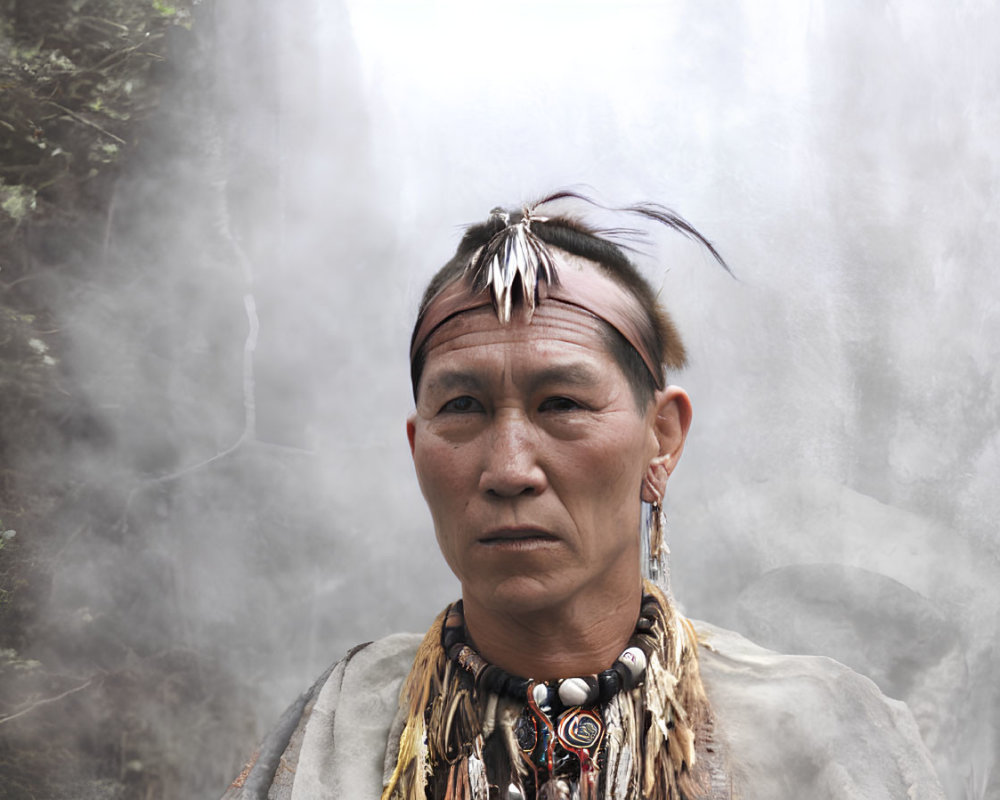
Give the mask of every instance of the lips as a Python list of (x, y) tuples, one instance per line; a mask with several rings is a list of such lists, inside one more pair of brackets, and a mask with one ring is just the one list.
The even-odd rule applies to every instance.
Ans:
[(489, 531), (483, 536), (478, 539), (481, 544), (492, 545), (503, 545), (516, 546), (520, 544), (528, 545), (533, 543), (554, 542), (558, 540), (556, 536), (544, 530), (530, 527), (510, 527), (508, 528), (501, 528)]

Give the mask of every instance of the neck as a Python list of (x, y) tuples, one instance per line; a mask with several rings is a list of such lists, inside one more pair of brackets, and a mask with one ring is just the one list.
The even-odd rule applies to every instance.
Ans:
[(530, 679), (549, 681), (559, 678), (595, 674), (610, 667), (626, 647), (634, 632), (641, 605), (642, 587), (637, 580), (632, 591), (616, 593), (611, 597), (589, 595), (543, 609), (517, 613), (491, 610), (466, 593), (464, 600), (466, 628), (483, 658), (513, 674)]

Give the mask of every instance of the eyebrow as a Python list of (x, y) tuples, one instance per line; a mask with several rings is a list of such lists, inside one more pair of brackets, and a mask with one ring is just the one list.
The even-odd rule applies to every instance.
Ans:
[[(601, 374), (592, 365), (581, 361), (547, 366), (531, 373), (525, 380), (525, 387), (530, 394), (547, 385), (558, 384), (573, 386), (588, 386), (597, 382)], [(447, 370), (431, 376), (426, 385), (426, 390), (443, 392), (462, 391), (475, 392), (483, 390), (487, 381), (479, 372), (471, 370)]]
[(477, 373), (472, 371), (454, 370), (449, 370), (434, 375), (429, 379), (425, 388), (429, 391), (442, 391), (446, 392), (457, 391), (477, 391), (482, 389), (484, 385), (484, 379)]
[(568, 362), (568, 363), (552, 365), (532, 373), (525, 383), (529, 392), (533, 392), (544, 386), (552, 384), (559, 384), (582, 387), (591, 385), (597, 382), (600, 377), (599, 371), (592, 365), (585, 362)]

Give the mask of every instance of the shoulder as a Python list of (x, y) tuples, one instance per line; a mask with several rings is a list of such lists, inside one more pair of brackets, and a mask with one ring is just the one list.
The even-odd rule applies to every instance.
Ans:
[(873, 682), (836, 661), (824, 657), (783, 655), (764, 649), (733, 632), (696, 621), (701, 676), (714, 713), (717, 735), (726, 744), (733, 776), (741, 797), (774, 799), (788, 797), (885, 799), (904, 797), (914, 800), (937, 800), (944, 797), (911, 713), (903, 703), (885, 697)]
[(257, 753), (224, 796), (222, 800), (281, 800), (291, 797), (294, 784), (296, 794), (330, 788), (330, 784), (381, 781), (386, 737), (397, 710), (399, 689), (410, 668), (422, 636), (417, 634), (397, 634), (353, 648), (343, 659), (332, 666), (308, 689), (292, 703), (262, 743)]

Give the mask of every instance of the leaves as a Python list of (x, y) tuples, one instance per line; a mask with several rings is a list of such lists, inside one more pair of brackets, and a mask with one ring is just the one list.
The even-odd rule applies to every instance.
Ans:
[(0, 180), (0, 209), (9, 217), (16, 222), (20, 222), (28, 216), (37, 206), (35, 189), (24, 185), (4, 186)]
[[(216, 695), (225, 675), (203, 687), (206, 666), (199, 660), (133, 653), (116, 616), (82, 607), (63, 614), (51, 605), (54, 577), (73, 547), (99, 526), (100, 504), (92, 501), (71, 528), (60, 517), (85, 491), (53, 466), (71, 441), (93, 441), (102, 435), (75, 380), (70, 338), (52, 296), (100, 290), (95, 265), (107, 232), (117, 176), (142, 140), (143, 124), (157, 110), (172, 29), (191, 27), (191, 0), (0, 0), (0, 454), (0, 706), (0, 798), (60, 797), (155, 798), (178, 796), (171, 787), (190, 760), (159, 727), (166, 714), (188, 715), (177, 726), (217, 738), (216, 726), (231, 713), (224, 704), (235, 688)], [(179, 687), (187, 693), (175, 712), (165, 689), (177, 694)], [(92, 663), (103, 658), (114, 668)]]
[(78, 0), (67, 5), (40, 1), (18, 15), (16, 24), (7, 21), (0, 33), (0, 42), (7, 55), (0, 63), (0, 174), (4, 184), (0, 199), (4, 214), (0, 222), (0, 235), (9, 234), (22, 221), (34, 215), (44, 215), (59, 186), (82, 177), (88, 179), (116, 165), (126, 149), (131, 131), (156, 106), (158, 90), (152, 68), (165, 60), (167, 31), (172, 27), (191, 28), (191, 0), (139, 2), (132, 0)]

